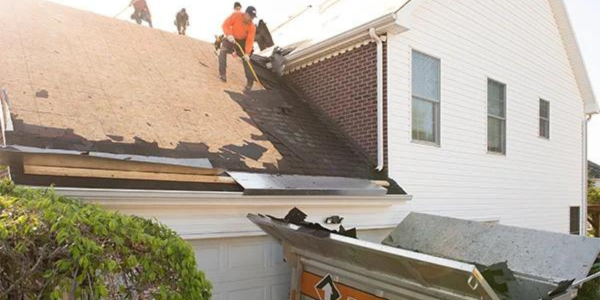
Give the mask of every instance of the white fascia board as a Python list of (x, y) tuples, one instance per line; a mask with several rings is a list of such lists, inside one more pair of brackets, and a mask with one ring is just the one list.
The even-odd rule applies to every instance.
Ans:
[(568, 12), (563, 0), (548, 0), (553, 11), (554, 16), (566, 50), (582, 99), (583, 97), (585, 114), (596, 114), (600, 113), (600, 109), (592, 87), (586, 67), (580, 49), (578, 42), (569, 17)]
[(408, 29), (412, 28), (412, 16), (414, 15), (414, 11), (426, 0), (409, 0), (401, 7), (395, 12), (396, 21), (398, 25)]
[(350, 46), (366, 40), (370, 40), (369, 30), (374, 27), (379, 35), (387, 33), (394, 34), (408, 30), (400, 26), (396, 21), (396, 14), (390, 13), (359, 26), (322, 41), (290, 53), (287, 57), (286, 69), (289, 70), (308, 62), (316, 61), (325, 56), (330, 56), (337, 51), (342, 51)]
[(321, 207), (327, 206), (331, 207), (342, 206), (367, 206), (371, 207), (378, 206), (383, 207), (404, 204), (413, 198), (409, 195), (360, 196), (246, 196), (239, 192), (180, 191), (148, 190), (104, 189), (82, 188), (58, 188), (53, 189), (60, 195), (91, 202), (101, 205), (112, 207), (179, 207), (183, 206), (236, 207), (286, 207), (299, 205)]
[(599, 103), (587, 103), (586, 102), (585, 107), (586, 114), (592, 115), (595, 114), (599, 114), (600, 112), (600, 108), (598, 104)]

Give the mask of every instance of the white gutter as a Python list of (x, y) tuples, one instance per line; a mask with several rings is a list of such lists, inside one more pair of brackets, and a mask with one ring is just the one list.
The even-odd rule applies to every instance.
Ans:
[(384, 150), (383, 109), (384, 111), (383, 102), (383, 74), (383, 43), (382, 39), (378, 36), (375, 28), (369, 28), (369, 34), (374, 42), (375, 41), (377, 45), (377, 105), (377, 163), (376, 170), (380, 172), (384, 169)]
[(582, 145), (583, 143), (582, 155), (583, 159), (582, 164), (583, 179), (582, 186), (582, 195), (580, 213), (580, 223), (579, 234), (582, 236), (587, 236), (587, 227), (588, 205), (588, 148), (588, 124), (592, 117), (592, 114), (588, 114), (584, 119), (582, 124), (583, 138)]
[[(183, 206), (190, 207), (206, 206), (215, 207), (264, 207), (315, 206), (321, 207), (334, 206), (389, 206), (403, 204), (411, 200), (413, 196), (407, 195), (363, 196), (247, 196), (240, 192), (183, 191), (159, 190), (100, 189), (90, 188), (73, 188), (57, 187), (53, 189), (57, 194), (110, 207), (179, 207)], [(35, 188), (46, 189), (46, 187), (33, 187)]]
[(286, 70), (290, 70), (303, 63), (311, 61), (327, 55), (337, 49), (357, 43), (361, 40), (368, 40), (370, 36), (369, 31), (372, 28), (376, 28), (378, 32), (387, 32), (394, 33), (409, 30), (397, 24), (395, 14), (390, 13), (359, 26), (347, 31), (327, 39), (304, 48), (299, 49), (286, 56), (287, 59)]

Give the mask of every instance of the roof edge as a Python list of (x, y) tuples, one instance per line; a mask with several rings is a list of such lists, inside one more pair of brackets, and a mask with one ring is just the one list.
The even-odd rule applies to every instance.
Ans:
[[(89, 201), (99, 204), (114, 207), (121, 207), (154, 206), (158, 207), (169, 206), (186, 206), (237, 207), (243, 206), (248, 207), (287, 207), (298, 205), (321, 207), (342, 206), (380, 206), (384, 207), (405, 204), (413, 199), (411, 195), (389, 195), (379, 196), (359, 195), (355, 196), (341, 195), (273, 195), (248, 196), (240, 192), (216, 191), (163, 190), (141, 190), (109, 188), (54, 187), (55, 191), (61, 195)], [(48, 187), (28, 186), (34, 188), (44, 189)]]
[(596, 114), (600, 113), (600, 108), (597, 101), (581, 52), (568, 12), (563, 0), (548, 0), (551, 7), (571, 65), (582, 99), (584, 102), (584, 114)]
[(396, 22), (396, 13), (389, 13), (373, 20), (312, 45), (294, 52), (287, 56), (286, 70), (291, 70), (303, 64), (318, 60), (323, 57), (330, 56), (340, 50), (360, 43), (370, 38), (368, 29), (375, 28), (378, 34), (402, 32), (408, 29)]

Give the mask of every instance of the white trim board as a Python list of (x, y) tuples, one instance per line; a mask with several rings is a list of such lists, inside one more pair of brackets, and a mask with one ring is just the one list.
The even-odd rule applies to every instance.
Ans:
[(404, 204), (413, 198), (409, 195), (361, 196), (246, 196), (239, 192), (177, 191), (155, 190), (98, 189), (88, 188), (60, 188), (54, 188), (58, 194), (113, 207), (125, 207), (138, 206), (151, 207), (194, 206), (227, 207), (262, 207), (266, 206), (281, 207), (287, 207), (296, 205), (319, 206), (388, 206)]

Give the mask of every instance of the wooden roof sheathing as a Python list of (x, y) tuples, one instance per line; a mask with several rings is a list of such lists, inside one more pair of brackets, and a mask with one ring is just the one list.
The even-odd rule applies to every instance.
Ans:
[(181, 158), (207, 158), (215, 167), (231, 170), (276, 173), (356, 177), (367, 177), (370, 165), (352, 150), (350, 146), (322, 122), (305, 102), (292, 92), (258, 90), (246, 95), (241, 92), (245, 82), (240, 60), (229, 59), (228, 84), (217, 79), (217, 58), (211, 44), (38, 0), (0, 0), (0, 28), (4, 45), (0, 59), (0, 88), (7, 90), (15, 130), (7, 133), (7, 144), (42, 148)]

